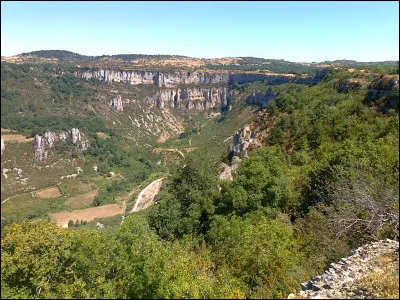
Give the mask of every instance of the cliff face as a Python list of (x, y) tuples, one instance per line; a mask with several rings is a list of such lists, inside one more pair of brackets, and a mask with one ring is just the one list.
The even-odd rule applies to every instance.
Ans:
[(248, 150), (258, 148), (263, 146), (266, 140), (271, 134), (272, 130), (276, 123), (274, 118), (270, 116), (269, 112), (260, 112), (258, 117), (254, 121), (247, 125), (242, 129), (235, 132), (233, 136), (233, 145), (229, 146), (227, 150), (228, 155), (232, 156), (232, 159), (236, 157), (243, 158), (248, 158)]
[(232, 93), (225, 88), (184, 88), (182, 89), (173, 89), (161, 90), (153, 97), (154, 103), (158, 108), (163, 108), (166, 106), (173, 108), (177, 108), (190, 110), (194, 109), (199, 111), (203, 111), (212, 108), (216, 106), (226, 107), (230, 104), (232, 97)]
[(90, 144), (89, 142), (79, 130), (78, 128), (72, 128), (71, 131), (58, 133), (46, 132), (41, 136), (37, 134), (34, 139), (33, 144), (34, 151), (35, 155), (35, 159), (39, 161), (46, 160), (48, 156), (49, 151), (54, 147), (55, 142), (65, 140), (70, 137), (73, 144), (78, 143), (82, 150), (86, 150)]
[(232, 84), (236, 82), (240, 84), (257, 81), (262, 81), (266, 80), (270, 85), (282, 84), (291, 82), (309, 84), (316, 84), (325, 76), (327, 71), (318, 71), (315, 77), (305, 78), (290, 74), (284, 75), (275, 75), (259, 73), (240, 73), (222, 72), (218, 73), (210, 72), (183, 72), (163, 73), (155, 71), (119, 71), (98, 69), (100, 70), (83, 71), (75, 72), (75, 76), (86, 79), (95, 78), (108, 83), (115, 82), (123, 82), (131, 84), (153, 84), (159, 87), (176, 87), (183, 84), (212, 84), (221, 83)]
[(218, 73), (196, 72), (191, 73), (189, 72), (182, 72), (166, 73), (142, 71), (123, 71), (105, 70), (101, 69), (99, 70), (75, 72), (75, 76), (86, 79), (95, 78), (108, 83), (115, 82), (123, 82), (131, 84), (154, 84), (160, 87), (175, 87), (182, 84), (205, 84), (228, 83), (230, 74), (228, 73)]
[[(105, 70), (101, 69), (99, 70), (79, 71), (75, 72), (75, 76), (86, 79), (94, 78), (108, 83), (117, 82), (122, 82), (134, 85), (137, 84), (152, 84), (164, 89), (159, 89), (156, 95), (148, 97), (153, 104), (159, 108), (167, 107), (191, 110), (203, 111), (218, 106), (224, 109), (229, 108), (233, 95), (231, 90), (223, 87), (182, 87), (178, 87), (187, 84), (195, 85), (198, 84), (215, 84), (222, 83), (228, 85), (236, 83), (240, 84), (257, 81), (264, 81), (269, 85), (277, 85), (289, 83), (317, 84), (327, 72), (319, 72), (314, 78), (306, 78), (289, 74), (285, 75), (256, 73), (239, 73), (223, 72), (219, 73), (209, 72), (180, 72), (168, 73), (141, 71), (123, 71)], [(264, 108), (270, 100), (275, 98), (277, 94), (267, 90), (266, 94), (254, 94), (247, 99), (249, 104), (256, 104)], [(115, 110), (123, 112), (122, 99), (118, 96), (110, 102), (110, 106)]]
[(269, 89), (265, 92), (267, 93), (257, 93), (253, 92), (253, 94), (249, 96), (246, 100), (247, 103), (250, 104), (254, 105), (258, 105), (262, 108), (264, 108), (267, 106), (268, 102), (276, 98), (279, 94), (280, 93), (276, 93), (272, 92), (273, 91)]

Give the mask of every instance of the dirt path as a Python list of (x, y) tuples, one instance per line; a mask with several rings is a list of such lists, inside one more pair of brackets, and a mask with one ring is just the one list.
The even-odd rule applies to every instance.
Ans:
[(44, 191), (50, 189), (47, 187), (43, 189), (30, 191), (23, 193), (11, 196), (2, 201), (1, 200), (1, 204), (2, 204), (8, 201), (9, 199), (24, 195), (29, 194), (35, 193), (35, 194), (39, 192)]
[(167, 152), (174, 152), (179, 153), (185, 160), (185, 157), (183, 153), (179, 150), (175, 148), (176, 149), (162, 148), (155, 148), (152, 150), (154, 153)]
[(131, 211), (129, 212), (134, 212), (138, 210), (138, 207), (141, 202), (141, 207), (142, 208), (147, 204), (153, 200), (160, 190), (162, 184), (162, 180), (166, 178), (167, 177), (162, 177), (152, 182), (144, 189), (140, 192), (136, 201), (135, 205)]

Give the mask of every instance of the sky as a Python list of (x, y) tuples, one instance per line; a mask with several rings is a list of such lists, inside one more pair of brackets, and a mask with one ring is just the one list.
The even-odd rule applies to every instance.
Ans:
[(228, 1), (150, 2), (100, 2), (95, 1), (25, 2), (1, 1), (1, 56), (9, 56), (39, 50), (67, 50), (85, 55), (148, 54), (182, 55), (200, 58), (242, 57), (258, 57), (270, 59), (283, 59), (295, 62), (317, 62), (341, 59), (368, 61), (399, 60), (399, 1), (385, 1), (291, 2)]

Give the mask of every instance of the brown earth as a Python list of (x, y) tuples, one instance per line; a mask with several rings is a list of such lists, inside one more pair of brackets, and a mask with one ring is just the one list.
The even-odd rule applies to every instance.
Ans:
[(36, 192), (36, 195), (40, 198), (57, 198), (61, 196), (61, 194), (58, 188), (57, 187), (53, 187), (40, 191)]
[(97, 218), (103, 218), (125, 213), (125, 206), (121, 207), (117, 204), (110, 204), (81, 210), (75, 210), (70, 212), (66, 211), (53, 213), (48, 213), (51, 220), (61, 227), (66, 228), (68, 227), (68, 223), (71, 219), (75, 222), (77, 220), (83, 220), (89, 222)]
[(91, 191), (91, 192), (79, 195), (69, 198), (66, 202), (71, 209), (78, 209), (86, 206), (91, 204), (98, 193), (98, 191), (96, 190)]

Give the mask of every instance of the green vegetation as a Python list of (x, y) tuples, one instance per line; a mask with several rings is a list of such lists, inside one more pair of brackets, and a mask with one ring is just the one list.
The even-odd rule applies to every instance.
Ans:
[(151, 155), (150, 151), (144, 148), (138, 148), (126, 150), (126, 141), (115, 135), (111, 135), (111, 137), (105, 140), (94, 134), (94, 140), (85, 152), (85, 156), (94, 158), (98, 166), (98, 171), (100, 175), (107, 176), (111, 171), (115, 173), (121, 174), (124, 178), (117, 178), (108, 183), (104, 188), (100, 188), (101, 193), (94, 198), (94, 205), (97, 206), (115, 202), (115, 196), (119, 194), (129, 192), (134, 184), (140, 183), (148, 178), (150, 174), (157, 171), (158, 167), (150, 157)]
[(81, 96), (85, 96), (89, 97), (93, 94), (90, 90), (86, 88), (81, 84), (79, 79), (73, 75), (65, 75), (56, 77), (51, 80), (51, 86), (52, 96), (55, 102), (66, 102), (72, 95), (77, 97)]
[[(244, 100), (253, 91), (266, 92), (269, 86), (262, 82), (235, 86), (241, 93), (228, 113), (214, 119), (206, 119), (204, 115), (187, 116), (186, 130), (179, 138), (162, 144), (166, 148), (195, 148), (168, 170), (169, 174), (155, 204), (145, 211), (127, 216), (120, 227), (121, 216), (112, 217), (106, 222), (113, 230), (95, 228), (95, 221), (84, 224), (79, 220), (69, 221), (70, 231), (41, 220), (15, 222), (5, 227), (2, 239), (2, 298), (284, 298), (299, 288), (299, 283), (320, 273), (332, 262), (348, 255), (349, 251), (371, 240), (387, 238), (398, 239), (399, 189), (399, 145), (398, 85), (384, 76), (375, 78), (338, 70), (332, 72), (317, 86), (288, 84), (272, 87), (271, 91), (280, 93), (267, 106), (273, 125), (261, 148), (249, 152), (249, 158), (242, 160), (232, 181), (221, 181), (218, 177), (220, 161), (228, 161), (226, 150), (233, 132), (254, 118), (254, 107), (245, 106)], [(148, 148), (132, 147), (132, 143), (113, 131), (109, 131), (93, 116), (93, 123), (80, 124), (91, 136), (91, 147), (77, 158), (85, 158), (87, 169), (95, 163), (99, 168), (97, 183), (99, 193), (94, 202), (94, 206), (114, 202), (117, 195), (126, 193), (158, 171), (166, 171), (155, 163), (156, 159)], [(86, 92), (72, 87), (79, 81), (57, 82), (57, 91), (68, 90), (64, 94)], [(15, 101), (19, 96), (14, 89), (6, 88), (1, 101)], [(106, 132), (110, 137), (104, 140), (96, 135), (97, 131)], [(352, 79), (362, 79), (357, 87), (349, 85)], [(371, 88), (387, 91), (370, 96)], [(61, 185), (61, 191), (65, 194), (66, 186)], [(52, 199), (54, 207), (60, 204)], [(390, 296), (394, 285), (390, 283)], [(255, 61), (247, 59), (249, 65)]]
[(206, 65), (207, 68), (212, 70), (237, 71), (268, 71), (276, 73), (303, 74), (315, 75), (316, 71), (323, 69), (318, 66), (313, 66), (305, 65), (298, 63), (290, 62), (283, 60), (264, 59), (260, 58), (246, 57), (239, 61), (238, 60), (238, 64), (232, 65), (216, 65), (210, 64)]

